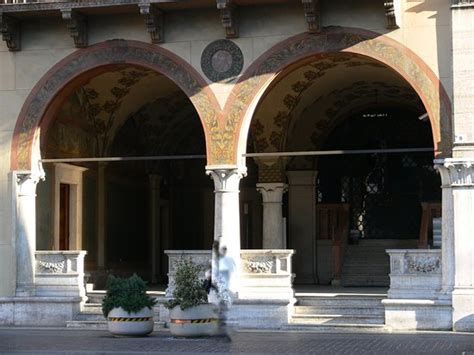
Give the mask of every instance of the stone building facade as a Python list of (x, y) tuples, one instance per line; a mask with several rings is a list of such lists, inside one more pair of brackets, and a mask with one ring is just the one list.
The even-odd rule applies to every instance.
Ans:
[[(241, 311), (260, 315), (261, 326), (283, 325), (293, 313), (292, 276), (295, 284), (391, 286), (384, 304), (386, 325), (393, 328), (474, 330), (473, 156), (474, 140), (474, 2), (466, 0), (407, 1), (378, 2), (370, 0), (337, 2), (318, 0), (286, 1), (203, 0), (177, 1), (48, 1), (0, 0), (0, 181), (0, 325), (62, 325), (80, 311), (85, 299), (82, 280), (85, 272), (99, 285), (104, 274), (138, 272), (154, 284), (166, 283), (167, 264), (164, 250), (208, 250), (217, 237), (243, 269), (236, 291), (242, 294)], [(361, 279), (359, 269), (348, 262), (349, 252), (366, 254), (380, 246), (390, 251), (390, 285), (386, 274)], [(270, 274), (268, 284), (255, 282), (251, 273)], [(440, 234), (432, 225), (433, 218), (442, 218)], [(374, 255), (369, 270), (378, 268)], [(291, 256), (294, 251), (292, 266), (285, 264)]]

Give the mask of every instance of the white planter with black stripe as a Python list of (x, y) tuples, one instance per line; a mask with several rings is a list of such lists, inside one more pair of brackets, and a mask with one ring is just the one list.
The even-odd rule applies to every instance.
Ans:
[(179, 305), (170, 310), (170, 319), (169, 328), (172, 335), (182, 337), (212, 336), (217, 334), (219, 329), (219, 322), (218, 311), (215, 305), (211, 304), (204, 304), (182, 310)]
[(122, 336), (144, 336), (149, 334), (153, 331), (154, 325), (154, 320), (153, 318), (154, 314), (153, 310), (147, 307), (144, 308), (138, 312), (129, 313), (120, 307), (118, 308), (113, 308), (109, 313), (107, 319), (108, 329), (113, 335)]

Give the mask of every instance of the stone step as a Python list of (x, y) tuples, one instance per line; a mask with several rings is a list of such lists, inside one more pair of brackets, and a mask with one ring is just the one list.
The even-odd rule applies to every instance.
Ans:
[(292, 322), (281, 327), (282, 330), (289, 331), (319, 332), (338, 333), (351, 333), (356, 332), (371, 333), (388, 332), (391, 330), (383, 325), (377, 324), (334, 324), (330, 325), (312, 324), (304, 324), (300, 323)]
[(77, 320), (69, 321), (66, 323), (66, 327), (68, 328), (85, 329), (89, 329), (106, 330), (107, 328), (107, 323), (102, 316), (102, 320)]
[(102, 314), (102, 304), (100, 303), (85, 303), (85, 304), (81, 313), (98, 313)]
[(316, 314), (311, 315), (310, 314), (306, 315), (296, 315), (291, 318), (290, 323), (295, 324), (312, 324), (319, 325), (342, 324), (358, 324), (362, 325), (371, 324), (383, 325), (385, 322), (385, 317), (358, 315), (352, 315), (348, 316), (339, 314), (330, 314), (326, 315)]
[(374, 247), (388, 247), (393, 248), (391, 247), (409, 248), (417, 246), (418, 240), (416, 239), (359, 239), (359, 243), (352, 245), (348, 245), (348, 247), (358, 247), (356, 246), (367, 247), (371, 246)]
[[(69, 321), (66, 323), (66, 327), (69, 328), (79, 329), (98, 330), (107, 330), (107, 320), (106, 322), (102, 316), (102, 320), (85, 320), (81, 321), (77, 320)], [(154, 321), (154, 331), (159, 330), (165, 328), (165, 322), (158, 321)]]
[(338, 314), (345, 315), (354, 315), (377, 316), (384, 316), (385, 312), (385, 308), (380, 303), (380, 306), (372, 307), (351, 307), (346, 305), (332, 306), (295, 306), (294, 313), (295, 316), (300, 315), (323, 314), (322, 315)]
[[(105, 290), (94, 290), (87, 293), (88, 300), (87, 303), (94, 304), (102, 304), (102, 302), (105, 296), (106, 292)], [(147, 294), (158, 299), (159, 303), (161, 299), (165, 299), (165, 293), (162, 291), (147, 291)]]
[(372, 274), (379, 274), (385, 272), (390, 271), (390, 266), (388, 265), (382, 264), (370, 266), (370, 265), (357, 264), (353, 263), (352, 265), (344, 265), (343, 270), (343, 272), (352, 272)]
[(330, 307), (334, 308), (341, 307), (351, 307), (355, 308), (366, 307), (379, 307), (382, 305), (381, 301), (387, 297), (384, 295), (366, 295), (363, 297), (347, 295), (339, 295), (335, 297), (325, 296), (298, 296), (297, 301), (297, 306), (310, 306), (323, 308)]
[(348, 287), (354, 286), (356, 287), (361, 285), (366, 286), (382, 287), (386, 287), (390, 285), (390, 281), (389, 279), (383, 280), (372, 279), (368, 278), (364, 279), (345, 279), (343, 278), (340, 283), (344, 286), (350, 286)]

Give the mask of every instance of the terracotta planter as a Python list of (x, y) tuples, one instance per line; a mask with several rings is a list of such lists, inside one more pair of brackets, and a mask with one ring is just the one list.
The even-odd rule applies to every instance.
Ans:
[(154, 314), (153, 310), (146, 307), (140, 311), (135, 313), (129, 313), (121, 308), (113, 308), (109, 313), (107, 319), (108, 325), (108, 329), (113, 335), (124, 336), (144, 336), (149, 334), (153, 331), (154, 325)]
[(204, 304), (183, 310), (178, 306), (174, 308), (170, 311), (170, 319), (169, 328), (171, 333), (175, 336), (186, 337), (209, 336), (217, 334), (219, 325), (218, 320), (218, 309), (212, 304)]

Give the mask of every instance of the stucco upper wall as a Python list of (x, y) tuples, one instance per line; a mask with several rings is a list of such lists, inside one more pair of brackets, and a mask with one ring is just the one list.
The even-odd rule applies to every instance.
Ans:
[[(450, 93), (451, 57), (450, 0), (413, 1), (402, 0), (403, 10), (400, 29), (389, 32), (385, 26), (385, 16), (383, 8), (378, 1), (358, 1), (330, 2), (329, 0), (322, 3), (322, 25), (327, 26), (338, 26), (362, 28), (385, 34), (400, 42), (417, 53), (446, 84), (448, 93)], [(29, 20), (23, 23), (22, 51), (17, 53), (9, 53), (3, 41), (0, 45), (0, 90), (19, 90), (30, 89), (52, 65), (75, 49), (64, 22), (58, 19), (43, 19)], [(244, 57), (244, 69), (269, 48), (284, 39), (307, 30), (302, 7), (298, 5), (278, 5), (241, 8), (239, 13), (240, 35), (235, 41), (242, 50)], [(190, 63), (202, 74), (200, 63), (203, 49), (210, 42), (224, 37), (224, 30), (221, 24), (218, 10), (193, 10), (171, 11), (165, 14), (164, 46)], [(112, 39), (129, 39), (149, 42), (150, 38), (145, 28), (143, 17), (138, 14), (89, 16), (89, 43), (93, 44)], [(221, 85), (215, 85), (218, 92), (223, 90)], [(17, 105), (12, 106), (14, 112)], [(16, 100), (22, 101), (22, 96)]]

